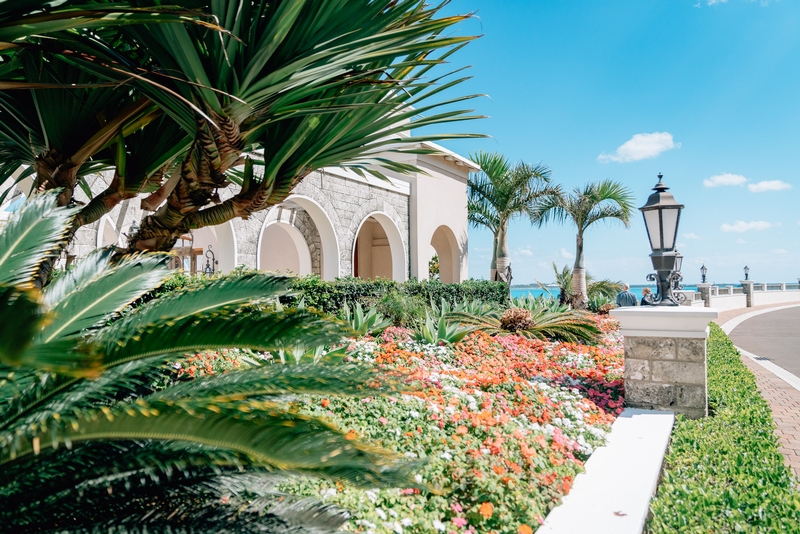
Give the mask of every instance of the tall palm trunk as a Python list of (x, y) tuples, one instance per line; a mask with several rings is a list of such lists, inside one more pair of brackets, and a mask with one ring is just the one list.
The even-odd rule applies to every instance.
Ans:
[(588, 302), (588, 293), (586, 279), (586, 273), (584, 261), (583, 242), (583, 235), (579, 232), (576, 237), (576, 256), (573, 271), (573, 307), (581, 309), (585, 308)]
[(496, 248), (496, 267), (495, 280), (506, 281), (507, 272), (511, 262), (508, 248), (507, 237), (507, 223), (501, 223), (498, 230)]
[(496, 279), (497, 265), (497, 234), (495, 234), (493, 238), (492, 254), (491, 258), (490, 269), (490, 275), (489, 280), (493, 281)]

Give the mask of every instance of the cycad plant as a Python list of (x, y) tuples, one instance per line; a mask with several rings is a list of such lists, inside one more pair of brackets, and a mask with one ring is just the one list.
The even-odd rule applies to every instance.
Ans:
[(560, 188), (551, 183), (551, 170), (541, 163), (534, 165), (521, 162), (513, 164), (501, 154), (480, 151), (469, 156), (473, 162), (480, 166), (481, 170), (471, 175), (468, 184), (468, 205), (469, 221), (472, 226), (488, 228), (494, 236), (492, 258), (490, 268), (490, 280), (506, 280), (506, 272), (510, 265), (507, 235), (509, 223), (516, 218), (525, 217), (534, 223), (536, 210), (541, 201), (560, 192)]
[(365, 395), (382, 391), (371, 369), (346, 365), (257, 365), (215, 376), (180, 382), (165, 381), (166, 363), (187, 352), (235, 347), (274, 352), (301, 342), (307, 347), (340, 339), (340, 327), (307, 311), (279, 312), (264, 304), (289, 290), (287, 278), (253, 275), (211, 281), (203, 287), (158, 298), (125, 313), (130, 303), (161, 283), (170, 274), (163, 255), (135, 255), (111, 265), (111, 251), (95, 251), (42, 290), (33, 288), (38, 266), (67, 233), (76, 209), (54, 208), (59, 191), (35, 196), (9, 220), (0, 233), (0, 497), (0, 525), (7, 532), (134, 532), (227, 531), (233, 527), (238, 532), (329, 532), (343, 523), (343, 514), (318, 504), (275, 494), (274, 477), (284, 471), (336, 478), (371, 486), (405, 480), (405, 467), (390, 454), (351, 440), (327, 423), (298, 414), (287, 400), (296, 394)]
[(587, 284), (584, 256), (584, 233), (592, 226), (601, 221), (620, 221), (627, 227), (634, 209), (632, 192), (621, 183), (611, 180), (604, 180), (599, 182), (586, 184), (583, 188), (574, 188), (571, 192), (547, 196), (536, 208), (534, 218), (540, 226), (552, 220), (559, 222), (572, 222), (577, 229), (576, 240), (576, 251), (573, 272), (573, 305), (584, 309), (589, 298)]

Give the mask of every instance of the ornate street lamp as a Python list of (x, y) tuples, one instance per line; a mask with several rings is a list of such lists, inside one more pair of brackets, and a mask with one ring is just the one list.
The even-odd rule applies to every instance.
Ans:
[(206, 260), (206, 264), (203, 273), (210, 276), (214, 274), (216, 265), (218, 265), (218, 261), (215, 259), (215, 255), (212, 249), (212, 245), (208, 245), (208, 249), (205, 254)]
[(750, 270), (748, 266), (745, 266), (743, 270), (745, 275), (745, 280), (749, 280), (749, 274)]
[(680, 216), (683, 205), (676, 202), (672, 194), (667, 192), (669, 188), (662, 181), (663, 176), (659, 173), (658, 177), (659, 181), (653, 189), (655, 193), (651, 194), (645, 205), (640, 208), (642, 212), (652, 251), (650, 256), (655, 272), (648, 275), (647, 280), (657, 282), (658, 293), (654, 296), (650, 295), (644, 299), (649, 305), (676, 306), (680, 304), (680, 295), (676, 297), (672, 292), (673, 288), (679, 288), (682, 277), (680, 273), (682, 257), (675, 248)]
[(707, 269), (704, 264), (703, 264), (701, 268), (700, 267), (701, 275), (701, 283), (705, 284), (706, 283), (706, 279)]

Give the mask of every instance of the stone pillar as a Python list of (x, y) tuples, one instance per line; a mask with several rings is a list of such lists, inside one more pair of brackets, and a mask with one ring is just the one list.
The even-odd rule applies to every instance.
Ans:
[(707, 283), (701, 283), (696, 285), (699, 291), (704, 302), (704, 307), (710, 307), (711, 303), (711, 284)]
[(753, 307), (753, 288), (754, 282), (750, 280), (740, 280), (743, 290), (743, 292), (746, 296), (746, 307)]
[(706, 341), (709, 331), (708, 323), (719, 315), (715, 308), (700, 310), (689, 307), (653, 307), (619, 308), (611, 311), (611, 315), (620, 321), (621, 332), (624, 336), (625, 370), (625, 403), (628, 407), (671, 411), (684, 414), (692, 419), (706, 416), (708, 412), (707, 403)]

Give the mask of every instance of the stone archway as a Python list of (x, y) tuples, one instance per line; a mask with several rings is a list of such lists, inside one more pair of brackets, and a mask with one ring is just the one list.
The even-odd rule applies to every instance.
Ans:
[(97, 248), (105, 247), (113, 245), (115, 246), (119, 245), (119, 236), (111, 220), (108, 215), (104, 215), (100, 220), (97, 231), (97, 242), (96, 244)]
[(259, 240), (257, 260), (257, 268), (264, 271), (279, 272), (288, 271), (297, 275), (305, 276), (312, 273), (312, 260), (308, 245), (302, 233), (293, 225), (282, 220), (267, 222), (263, 227)]
[(355, 234), (352, 259), (353, 275), (358, 277), (371, 279), (378, 278), (387, 278), (397, 281), (405, 281), (407, 272), (404, 246), (400, 231), (394, 221), (386, 213), (374, 212), (367, 215), (361, 222)]
[(456, 283), (460, 282), (460, 248), (455, 235), (451, 229), (445, 225), (441, 225), (434, 232), (430, 243), (438, 256), (439, 260), (439, 270), (440, 280), (444, 283)]
[(332, 217), (335, 217), (335, 212), (331, 213), (325, 209), (316, 200), (304, 195), (293, 194), (288, 197), (286, 201), (295, 203), (307, 213), (316, 227), (317, 232), (319, 236), (321, 248), (320, 255), (320, 277), (324, 280), (333, 280), (340, 276), (340, 252), (338, 238)]

